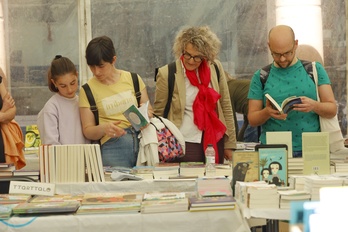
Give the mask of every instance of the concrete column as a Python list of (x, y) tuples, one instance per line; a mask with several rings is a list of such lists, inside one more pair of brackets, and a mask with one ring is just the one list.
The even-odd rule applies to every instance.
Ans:
[(300, 45), (309, 45), (315, 48), (323, 60), (323, 36), (322, 21), (321, 4), (321, 0), (276, 0), (276, 25), (280, 25), (283, 24), (291, 26), (294, 30), (296, 39), (298, 39)]

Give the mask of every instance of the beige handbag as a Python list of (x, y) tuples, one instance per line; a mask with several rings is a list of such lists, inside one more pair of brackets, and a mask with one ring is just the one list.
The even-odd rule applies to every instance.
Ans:
[[(338, 152), (337, 151), (345, 149), (343, 136), (342, 135), (341, 129), (339, 125), (337, 114), (332, 118), (326, 118), (319, 116), (320, 122), (320, 127), (322, 132), (329, 132), (329, 135), (330, 153)], [(320, 100), (318, 90), (318, 76), (315, 62), (312, 62), (313, 68), (313, 74), (316, 85), (317, 98), (319, 102)]]

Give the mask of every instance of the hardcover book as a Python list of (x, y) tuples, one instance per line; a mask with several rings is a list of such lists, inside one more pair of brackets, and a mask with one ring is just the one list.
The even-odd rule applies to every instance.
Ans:
[(138, 108), (134, 105), (131, 105), (123, 114), (132, 125), (136, 131), (138, 131), (142, 128), (148, 125), (150, 120), (149, 119), (147, 109), (148, 111), (148, 106), (149, 102), (146, 102), (146, 104), (144, 104)]
[(281, 186), (283, 187), (288, 186), (288, 177), (287, 170), (288, 172), (287, 153), (287, 145), (275, 144), (269, 144), (265, 145), (258, 145), (254, 148), (259, 152), (259, 180), (262, 180), (270, 184), (274, 184), (277, 186)]
[(265, 96), (271, 103), (274, 109), (278, 110), (281, 114), (286, 114), (293, 110), (294, 106), (294, 104), (298, 104), (302, 103), (301, 99), (300, 97), (292, 96), (287, 98), (279, 105), (276, 100), (267, 93), (266, 92)]

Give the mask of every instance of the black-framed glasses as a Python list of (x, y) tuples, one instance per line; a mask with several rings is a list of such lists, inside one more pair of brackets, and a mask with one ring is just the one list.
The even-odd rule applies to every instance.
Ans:
[(284, 53), (279, 53), (271, 52), (271, 54), (273, 57), (278, 59), (282, 57), (283, 56), (285, 58), (290, 58), (288, 57), (292, 56), (294, 47), (296, 45), (293, 45), (292, 49)]
[(200, 56), (193, 56), (190, 54), (186, 52), (185, 53), (184, 51), (183, 56), (186, 60), (190, 60), (191, 58), (196, 62), (202, 62), (204, 59), (204, 57)]

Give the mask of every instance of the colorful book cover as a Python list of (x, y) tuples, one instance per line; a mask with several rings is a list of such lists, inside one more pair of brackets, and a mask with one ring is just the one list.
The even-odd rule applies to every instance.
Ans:
[(147, 114), (148, 105), (148, 101), (147, 103), (138, 108), (134, 105), (131, 105), (123, 114), (132, 125), (136, 131), (138, 131), (142, 128), (149, 124), (149, 118)]
[(74, 195), (72, 194), (57, 194), (53, 196), (49, 196), (39, 195), (33, 197), (30, 202), (34, 203), (43, 202), (56, 202), (73, 201), (79, 201), (81, 202), (84, 196), (83, 194)]
[(254, 151), (235, 151), (233, 154), (233, 162), (232, 160), (233, 168), (233, 177), (234, 181), (251, 182), (259, 180), (259, 156), (258, 152)]
[(281, 186), (283, 187), (288, 186), (287, 169), (288, 171), (287, 162), (287, 150), (284, 146), (283, 148), (279, 147), (272, 147), (272, 145), (263, 145), (263, 147), (258, 148), (259, 156), (259, 180), (262, 180), (270, 184), (274, 184), (277, 186)]
[(141, 202), (144, 194), (140, 193), (121, 193), (106, 192), (102, 193), (86, 193), (83, 198), (82, 203), (82, 205), (105, 204), (120, 203), (125, 202), (123, 203), (132, 202)]
[(145, 201), (158, 200), (166, 200), (177, 199), (181, 199), (186, 198), (186, 196), (184, 192), (155, 192), (151, 193), (145, 193), (144, 196), (143, 200)]
[(25, 141), (25, 150), (33, 150), (38, 149), (41, 144), (41, 141), (39, 131), (37, 125), (28, 125), (26, 126)]

